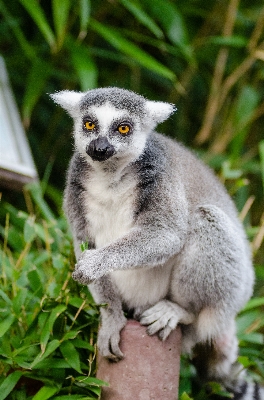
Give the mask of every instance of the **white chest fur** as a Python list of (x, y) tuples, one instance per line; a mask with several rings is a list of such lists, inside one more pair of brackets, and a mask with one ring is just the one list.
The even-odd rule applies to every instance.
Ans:
[(102, 171), (100, 171), (91, 176), (87, 185), (87, 194), (86, 198), (87, 210), (86, 217), (92, 237), (94, 237), (96, 248), (100, 248), (110, 244), (110, 243), (123, 236), (130, 230), (133, 224), (133, 205), (135, 198), (135, 193), (136, 181), (130, 176), (119, 181), (111, 180), (109, 173), (107, 174)]

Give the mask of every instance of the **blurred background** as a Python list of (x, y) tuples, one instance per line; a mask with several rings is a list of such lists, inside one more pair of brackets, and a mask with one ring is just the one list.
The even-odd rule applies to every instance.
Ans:
[[(11, 0), (0, 0), (0, 54), (4, 57), (11, 84), (41, 183), (41, 193), (54, 215), (61, 215), (61, 202), (67, 168), (73, 149), (73, 143), (71, 135), (72, 122), (69, 116), (51, 101), (48, 94), (65, 89), (83, 91), (98, 87), (115, 86), (133, 90), (153, 100), (167, 101), (175, 104), (178, 111), (168, 120), (158, 130), (178, 140), (194, 150), (202, 159), (214, 169), (234, 199), (246, 228), (252, 247), (257, 277), (255, 294), (259, 300), (257, 313), (250, 323), (260, 318), (254, 332), (263, 332), (264, 276), (264, 49), (264, 11), (263, 0), (183, 0), (179, 1), (167, 0)], [(2, 188), (1, 220), (5, 221), (8, 203), (25, 210), (30, 208), (29, 202), (22, 192), (15, 192)], [(263, 348), (256, 350), (258, 359), (262, 362), (263, 374)], [(3, 221), (2, 236), (5, 228)]]

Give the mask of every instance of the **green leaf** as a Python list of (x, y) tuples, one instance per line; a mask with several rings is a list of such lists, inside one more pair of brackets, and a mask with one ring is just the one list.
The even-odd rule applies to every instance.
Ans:
[(12, 305), (12, 301), (11, 300), (1, 288), (0, 291), (0, 297), (2, 297), (2, 298), (7, 304)]
[(57, 49), (59, 49), (62, 45), (64, 41), (66, 33), (67, 27), (67, 23), (69, 15), (70, 8), (72, 3), (70, 0), (53, 0), (52, 3), (53, 19), (57, 37)]
[(219, 36), (209, 37), (207, 41), (210, 45), (212, 44), (216, 44), (216, 45), (233, 47), (237, 48), (246, 47), (246, 46), (248, 43), (248, 39), (242, 36), (238, 36), (235, 35), (231, 36)]
[(18, 316), (21, 312), (21, 308), (26, 304), (24, 304), (27, 297), (28, 291), (26, 288), (20, 288), (13, 300), (13, 309), (14, 311)]
[(75, 339), (73, 340), (72, 341), (73, 345), (77, 348), (82, 348), (86, 349), (90, 351), (94, 351), (94, 346), (93, 346), (89, 343), (83, 340), (79, 339)]
[(63, 336), (62, 340), (65, 341), (71, 339), (75, 339), (76, 337), (80, 332), (79, 328), (78, 330), (72, 330), (68, 332), (65, 332), (67, 333)]
[(128, 0), (121, 0), (122, 5), (127, 8), (135, 18), (153, 33), (156, 37), (160, 39), (164, 38), (163, 32), (162, 31), (152, 18), (140, 7), (140, 4), (137, 4)]
[(75, 44), (69, 48), (73, 66), (76, 72), (80, 82), (81, 90), (84, 91), (95, 88), (97, 84), (98, 71), (96, 65), (90, 55), (88, 50), (83, 46)]
[(35, 202), (39, 208), (42, 214), (46, 220), (55, 220), (55, 217), (53, 213), (43, 198), (42, 191), (40, 184), (36, 182), (26, 185), (26, 189), (29, 190), (29, 191)]
[(57, 393), (59, 389), (54, 387), (45, 386), (44, 385), (32, 399), (33, 400), (46, 400), (50, 398), (56, 393)]
[(80, 359), (78, 351), (75, 348), (73, 344), (69, 341), (66, 341), (61, 344), (60, 349), (63, 356), (70, 366), (78, 372), (82, 374), (81, 368), (80, 365)]
[(3, 1), (1, 1), (0, 4), (0, 10), (4, 17), (4, 18), (12, 31), (18, 43), (19, 43), (22, 50), (23, 55), (25, 55), (30, 59), (31, 59), (37, 56), (36, 55), (33, 47), (27, 39), (23, 31), (19, 25), (20, 24), (13, 22), (15, 21), (13, 15), (9, 12), (8, 7), (5, 6)]
[(192, 398), (188, 396), (189, 395), (185, 392), (183, 393), (182, 394), (180, 398), (180, 400), (192, 400)]
[(94, 400), (94, 397), (88, 397), (84, 395), (78, 394), (71, 394), (70, 396), (68, 395), (57, 396), (52, 399), (53, 400), (82, 400), (80, 399), (85, 400)]
[(34, 59), (33, 63), (29, 72), (25, 86), (26, 90), (24, 95), (22, 107), (22, 112), (23, 118), (26, 124), (29, 125), (30, 118), (33, 110), (39, 98), (43, 93), (46, 82), (51, 72), (50, 66), (43, 60), (38, 59)]
[(19, 380), (23, 373), (19, 371), (15, 371), (6, 377), (0, 386), (0, 400), (4, 400), (13, 389)]
[(49, 318), (48, 319), (47, 323), (51, 332), (52, 332), (53, 327), (54, 323), (60, 314), (64, 312), (67, 308), (67, 306), (63, 304), (59, 304), (52, 310)]
[(247, 356), (239, 356), (238, 358), (238, 362), (243, 365), (244, 368), (248, 368), (249, 366), (253, 364), (249, 359)]
[(145, 4), (148, 8), (149, 14), (153, 16), (157, 22), (159, 21), (171, 42), (175, 45), (179, 47), (183, 54), (189, 61), (193, 61), (193, 57), (190, 45), (189, 43), (188, 32), (183, 15), (180, 13), (175, 4), (170, 1), (166, 0), (142, 0), (141, 4)]
[(243, 86), (238, 96), (238, 98), (235, 104), (234, 126), (236, 133), (232, 140), (231, 145), (231, 154), (233, 159), (237, 159), (242, 155), (243, 151), (243, 147), (249, 131), (250, 127), (249, 123), (251, 119), (254, 114), (259, 101), (259, 94), (257, 90), (252, 86)]
[(56, 357), (57, 358), (44, 359), (44, 360), (39, 362), (36, 366), (35, 369), (42, 369), (42, 370), (46, 369), (50, 369), (52, 365), (52, 369), (61, 369), (70, 368), (70, 365), (64, 359), (60, 359)]
[(53, 32), (48, 23), (44, 13), (38, 1), (36, 0), (19, 0), (20, 2), (31, 16), (34, 21), (43, 35), (48, 44), (53, 48), (55, 48), (56, 42)]
[(91, 5), (90, 0), (80, 0), (80, 36), (85, 36), (87, 31), (87, 27), (88, 27), (91, 9)]
[(38, 354), (38, 355), (33, 362), (32, 361), (31, 368), (37, 367), (35, 366), (41, 361), (48, 357), (51, 354), (59, 347), (61, 343), (59, 340), (55, 339), (48, 343), (48, 344), (45, 352), (43, 354), (42, 352)]
[(251, 299), (250, 299), (244, 308), (243, 311), (246, 311), (251, 309), (254, 308), (261, 306), (263, 306), (264, 304), (264, 297), (256, 297)]
[(24, 239), (26, 243), (31, 243), (34, 239), (36, 235), (34, 224), (35, 220), (35, 216), (29, 216), (25, 222), (24, 227)]
[(87, 251), (89, 247), (88, 242), (83, 242), (80, 244), (80, 248), (83, 253), (86, 249)]
[(86, 386), (86, 385), (90, 385), (99, 387), (104, 386), (109, 386), (109, 383), (106, 382), (97, 378), (89, 376), (88, 377), (82, 376), (80, 376), (75, 378), (76, 381), (81, 383)]
[(51, 334), (52, 334), (53, 326), (55, 322), (59, 315), (65, 311), (67, 307), (65, 305), (59, 304), (61, 305), (56, 306), (51, 312), (42, 330), (40, 338), (40, 341), (42, 352), (45, 351), (46, 347), (47, 344)]
[(39, 297), (40, 299), (43, 295), (43, 291), (42, 289), (43, 283), (42, 285), (41, 279), (39, 273), (36, 268), (28, 272), (27, 276), (30, 284), (30, 286), (35, 295)]
[(262, 140), (259, 144), (260, 163), (261, 168), (261, 172), (263, 187), (263, 191), (264, 189), (264, 140)]
[(118, 33), (113, 29), (94, 20), (91, 20), (90, 24), (92, 29), (96, 31), (100, 35), (108, 42), (119, 51), (125, 54), (130, 57), (136, 62), (140, 65), (172, 81), (176, 81), (176, 77), (174, 73), (147, 53), (142, 50), (134, 44), (126, 39)]
[(1, 337), (8, 331), (15, 320), (16, 319), (14, 315), (9, 315), (9, 316), (5, 318), (1, 323), (0, 321), (0, 337)]
[(240, 341), (242, 341), (255, 344), (263, 345), (264, 343), (264, 335), (260, 333), (256, 332), (251, 332), (253, 333), (240, 334), (239, 337)]

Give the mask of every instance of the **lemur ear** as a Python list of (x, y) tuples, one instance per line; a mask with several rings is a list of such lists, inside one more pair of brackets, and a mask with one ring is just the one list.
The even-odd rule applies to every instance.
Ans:
[(151, 101), (147, 101), (146, 103), (146, 107), (147, 111), (151, 116), (156, 123), (160, 123), (166, 120), (172, 113), (176, 111), (176, 107), (172, 104), (164, 102)]
[(72, 117), (76, 116), (76, 115), (79, 110), (79, 105), (80, 101), (84, 94), (80, 92), (70, 91), (66, 90), (64, 91), (57, 92), (55, 93), (50, 95), (50, 96), (54, 101), (56, 103), (66, 110)]

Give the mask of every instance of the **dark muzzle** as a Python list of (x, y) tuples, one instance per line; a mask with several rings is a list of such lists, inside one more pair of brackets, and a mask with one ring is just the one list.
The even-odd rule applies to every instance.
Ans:
[(115, 152), (114, 148), (105, 137), (100, 137), (92, 141), (86, 149), (86, 152), (93, 160), (98, 161), (104, 161), (111, 157), (114, 153)]

